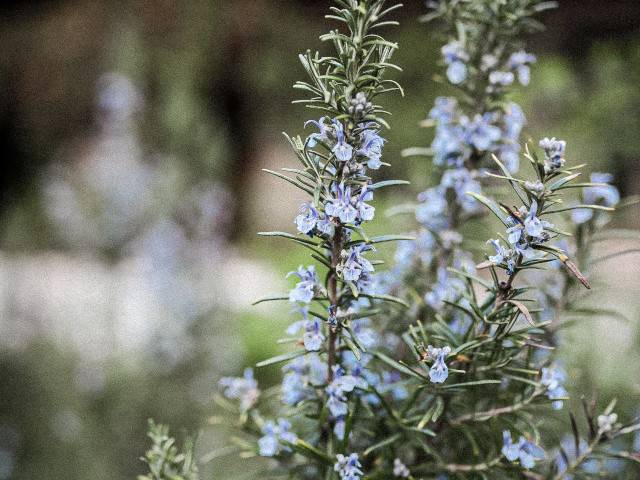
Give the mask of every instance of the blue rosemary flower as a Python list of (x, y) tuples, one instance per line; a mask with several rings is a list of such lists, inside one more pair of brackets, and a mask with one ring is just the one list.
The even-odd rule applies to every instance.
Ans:
[(532, 182), (527, 180), (524, 184), (525, 189), (531, 193), (534, 197), (540, 198), (545, 191), (545, 185), (539, 180)]
[(519, 140), (522, 129), (526, 122), (526, 118), (521, 108), (516, 104), (512, 102), (507, 104), (502, 115), (503, 131), (502, 138), (503, 144), (498, 148), (497, 155), (506, 167), (512, 173), (516, 173), (519, 168), (519, 161), (520, 145)]
[(344, 132), (344, 128), (341, 122), (334, 119), (332, 122), (336, 139), (336, 143), (332, 149), (332, 151), (338, 160), (343, 161), (348, 161), (352, 159), (353, 153), (353, 147), (347, 143)]
[(308, 124), (314, 125), (319, 129), (319, 133), (312, 133), (307, 139), (307, 146), (311, 148), (315, 147), (318, 141), (325, 142), (329, 141), (328, 133), (329, 129), (325, 123), (326, 117), (322, 116), (319, 121), (311, 120), (305, 122), (304, 127), (306, 128)]
[(436, 348), (431, 345), (428, 345), (427, 350), (427, 356), (435, 361), (434, 362), (429, 371), (429, 375), (431, 383), (443, 383), (448, 377), (448, 368), (445, 362), (446, 357), (451, 353), (451, 348), (447, 346), (440, 348)]
[(303, 400), (307, 399), (316, 398), (316, 388), (325, 382), (326, 366), (324, 362), (315, 354), (311, 354), (303, 357), (299, 357), (294, 360), (282, 368), (284, 375), (281, 389), (283, 402), (288, 405), (294, 406)]
[(345, 186), (343, 182), (339, 184), (334, 184), (333, 189), (334, 193), (336, 196), (325, 203), (325, 212), (332, 217), (339, 218), (342, 223), (346, 224), (355, 222), (359, 211), (352, 205), (351, 192), (351, 186)]
[(337, 461), (334, 466), (334, 471), (338, 472), (341, 480), (359, 480), (363, 474), (361, 468), (362, 466), (358, 458), (358, 454), (352, 453), (347, 456), (340, 454), (336, 454)]
[(508, 68), (517, 73), (519, 82), (524, 86), (528, 85), (530, 80), (530, 69), (529, 65), (536, 62), (536, 56), (522, 50), (512, 54), (507, 63)]
[(311, 202), (306, 202), (301, 205), (299, 212), (299, 215), (295, 218), (294, 223), (296, 224), (298, 231), (304, 234), (308, 234), (310, 232), (315, 228), (320, 216), (318, 211)]
[(457, 104), (457, 100), (452, 97), (437, 97), (433, 108), (429, 111), (428, 117), (438, 122), (438, 123), (447, 124), (453, 122), (456, 114)]
[(435, 310), (440, 310), (445, 306), (445, 302), (456, 302), (464, 292), (466, 288), (466, 285), (464, 281), (458, 277), (450, 275), (446, 268), (447, 267), (439, 267), (437, 273), (437, 280), (429, 292), (425, 294), (425, 302)]
[(245, 412), (255, 405), (260, 395), (260, 391), (253, 375), (253, 371), (250, 367), (244, 370), (244, 377), (224, 377), (219, 380), (219, 385), (224, 388), (223, 394), (228, 398), (240, 401), (239, 406), (241, 411)]
[(470, 153), (469, 149), (465, 142), (465, 129), (460, 125), (449, 123), (439, 123), (436, 128), (435, 136), (431, 146), (433, 153), (433, 163), (438, 166), (442, 166), (446, 165), (453, 166), (461, 166)]
[(283, 451), (288, 452), (292, 451), (289, 447), (280, 443), (282, 441), (290, 443), (296, 443), (297, 437), (294, 433), (290, 431), (291, 425), (287, 420), (281, 419), (277, 419), (277, 425), (267, 421), (262, 428), (263, 435), (258, 442), (260, 455), (263, 456), (270, 457), (274, 456)]
[(510, 432), (504, 429), (503, 434), (503, 442), (502, 453), (508, 461), (513, 462), (519, 460), (521, 466), (527, 469), (534, 468), (536, 460), (542, 460), (545, 456), (545, 452), (537, 445), (531, 442), (527, 441), (524, 437), (520, 436), (517, 443), (513, 443), (512, 437)]
[(460, 122), (465, 128), (465, 138), (468, 144), (472, 146), (479, 151), (488, 151), (495, 143), (500, 140), (502, 134), (501, 130), (497, 126), (493, 125), (494, 117), (490, 112), (483, 115), (476, 114), (471, 121), (465, 116), (461, 117)]
[(408, 398), (409, 394), (407, 389), (401, 381), (402, 379), (400, 375), (397, 371), (383, 371), (382, 376), (381, 383), (377, 389), (382, 393), (390, 392), (392, 397), (396, 401), (404, 400)]
[(506, 264), (506, 268), (509, 275), (513, 275), (515, 271), (515, 250), (503, 247), (499, 240), (495, 239), (492, 239), (487, 242), (490, 243), (494, 246), (497, 255), (489, 256), (489, 261), (495, 265)]
[(497, 71), (492, 71), (489, 76), (489, 81), (491, 85), (508, 86), (513, 84), (515, 78), (513, 72)]
[(512, 226), (507, 229), (508, 239), (509, 243), (521, 254), (526, 258), (532, 258), (538, 253), (529, 247), (533, 244), (540, 244), (550, 240), (550, 235), (545, 230), (553, 227), (554, 225), (544, 220), (540, 220), (537, 216), (537, 211), (538, 205), (536, 200), (533, 200), (528, 211), (524, 206), (520, 208), (519, 213), (522, 218), (518, 218), (510, 217), (509, 221)]
[(410, 476), (410, 472), (406, 465), (402, 463), (402, 462), (399, 458), (395, 458), (394, 460), (393, 467), (393, 474), (395, 477), (402, 478), (407, 478)]
[(420, 204), (416, 209), (416, 219), (429, 230), (436, 231), (446, 229), (450, 223), (447, 215), (448, 207), (448, 203), (445, 194), (446, 190), (440, 186), (428, 189), (418, 195), (418, 200)]
[(479, 204), (473, 197), (467, 194), (468, 192), (481, 193), (481, 184), (474, 178), (474, 174), (464, 167), (457, 169), (450, 169), (445, 171), (442, 176), (441, 185), (454, 190), (456, 194), (456, 198), (457, 202), (466, 213), (472, 213), (478, 210)]
[(345, 394), (353, 391), (357, 383), (357, 379), (351, 375), (347, 375), (340, 366), (334, 366), (334, 380), (324, 389), (328, 396), (327, 406), (334, 417), (344, 416), (348, 413), (347, 399)]
[(451, 41), (451, 42), (443, 46), (441, 50), (444, 58), (445, 64), (448, 65), (447, 72), (446, 71), (447, 77), (451, 83), (456, 85), (464, 82), (467, 77), (467, 67), (466, 63), (469, 59), (469, 55), (459, 42), (455, 41)]
[(526, 122), (526, 118), (520, 106), (515, 103), (511, 102), (506, 105), (502, 119), (503, 119), (504, 129), (504, 137), (517, 142), (523, 127)]
[(554, 366), (542, 368), (541, 373), (541, 378), (540, 383), (546, 387), (546, 395), (550, 400), (556, 400), (552, 402), (552, 408), (558, 410), (563, 407), (563, 400), (558, 400), (569, 395), (563, 385), (566, 380), (566, 375), (563, 369), (556, 365)]
[(539, 146), (545, 151), (545, 171), (549, 173), (563, 167), (565, 163), (564, 155), (566, 147), (566, 142), (562, 140), (556, 140), (555, 137), (550, 139), (546, 137), (539, 142)]
[(367, 188), (366, 184), (361, 190), (361, 192), (356, 199), (355, 204), (355, 208), (358, 214), (358, 223), (365, 221), (369, 221), (374, 218), (375, 208), (365, 202), (373, 199), (373, 192)]
[(299, 266), (298, 270), (287, 273), (287, 277), (293, 275), (297, 276), (300, 280), (290, 292), (289, 297), (290, 302), (295, 302), (310, 303), (313, 299), (316, 289), (319, 286), (314, 264), (306, 268)]
[(337, 269), (344, 281), (357, 282), (363, 274), (374, 272), (374, 266), (362, 255), (365, 251), (373, 249), (371, 246), (364, 244), (359, 244), (354, 246), (350, 247), (348, 251), (344, 250), (342, 252), (342, 262), (339, 264)]
[(360, 136), (361, 142), (361, 146), (357, 151), (357, 153), (368, 158), (367, 164), (368, 168), (376, 170), (380, 168), (383, 144), (387, 141), (381, 137), (375, 130), (367, 129), (362, 132)]
[(305, 332), (303, 336), (303, 342), (305, 347), (307, 351), (316, 351), (320, 350), (325, 338), (321, 330), (321, 322), (316, 318), (314, 318), (305, 322)]
[[(565, 435), (561, 441), (561, 447), (566, 455), (566, 458), (559, 450), (555, 458), (555, 462), (558, 473), (564, 473), (568, 468), (567, 459), (576, 458), (586, 452), (588, 445), (584, 439), (580, 439), (576, 450), (576, 443), (574, 437), (570, 435)], [(593, 468), (595, 465), (595, 461), (591, 459), (583, 463), (580, 470), (590, 471), (591, 470), (593, 474)], [(574, 476), (570, 474), (566, 474), (565, 476), (568, 480), (572, 480)]]
[(360, 318), (352, 321), (350, 325), (358, 343), (366, 349), (374, 348), (380, 341), (379, 335), (377, 331), (371, 327), (371, 320), (368, 318)]

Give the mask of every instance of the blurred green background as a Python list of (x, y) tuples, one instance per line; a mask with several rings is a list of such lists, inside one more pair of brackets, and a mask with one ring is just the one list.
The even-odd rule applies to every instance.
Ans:
[[(0, 86), (0, 143), (3, 153), (0, 196), (0, 479), (126, 479), (144, 471), (145, 430), (147, 417), (193, 432), (215, 421), (212, 397), (218, 379), (276, 352), (275, 341), (289, 320), (286, 306), (250, 306), (253, 299), (285, 290), (284, 273), (307, 261), (303, 252), (276, 240), (256, 238), (257, 230), (291, 230), (299, 199), (296, 192), (259, 171), (295, 163), (280, 132), (301, 133), (303, 121), (316, 115), (290, 103), (296, 98), (291, 84), (303, 75), (296, 54), (307, 49), (324, 49), (317, 37), (329, 28), (323, 18), (330, 2), (297, 0), (103, 0), (6, 2), (0, 8)], [(538, 55), (530, 86), (513, 96), (527, 114), (526, 137), (557, 136), (567, 140), (570, 160), (614, 173), (622, 195), (640, 194), (640, 1), (560, 0), (560, 8), (542, 18), (549, 30), (527, 39), (529, 49)], [(597, 265), (590, 274), (597, 287), (583, 302), (609, 305), (622, 315), (577, 323), (569, 330), (562, 354), (573, 380), (569, 390), (619, 396), (628, 415), (640, 406), (640, 257), (631, 255)], [(380, 174), (413, 182), (379, 199), (378, 211), (411, 200), (432, 181), (431, 164), (424, 159), (402, 159), (402, 148), (430, 145), (432, 132), (418, 127), (436, 97), (448, 91), (437, 81), (440, 40), (436, 26), (419, 24), (417, 18), (425, 9), (422, 1), (410, 1), (400, 13), (401, 27), (387, 34), (402, 46), (395, 60), (405, 70), (393, 76), (405, 87), (406, 97), (388, 98), (387, 109), (394, 112), (384, 158), (394, 166)], [(233, 457), (208, 461), (204, 478), (231, 478), (229, 472), (248, 469)], [(202, 455), (225, 444), (225, 431), (207, 427), (199, 445)], [(372, 231), (409, 231), (411, 219), (376, 217)], [(640, 227), (638, 208), (617, 214), (613, 226)], [(256, 373), (266, 385), (276, 380), (276, 366)], [(627, 248), (622, 240), (598, 246), (609, 251)]]

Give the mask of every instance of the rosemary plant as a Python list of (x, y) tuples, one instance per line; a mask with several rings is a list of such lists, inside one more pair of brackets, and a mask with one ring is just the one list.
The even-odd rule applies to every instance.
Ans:
[[(372, 280), (376, 262), (369, 258), (378, 243), (409, 238), (395, 235), (368, 237), (363, 226), (374, 218), (375, 208), (370, 204), (376, 191), (384, 187), (408, 182), (392, 180), (373, 182), (372, 175), (385, 164), (381, 157), (385, 139), (379, 134), (388, 124), (382, 116), (387, 113), (377, 102), (383, 93), (402, 91), (397, 82), (383, 77), (389, 69), (398, 69), (389, 60), (398, 46), (379, 35), (380, 28), (398, 23), (387, 18), (399, 5), (385, 6), (385, 0), (338, 0), (327, 18), (340, 22), (344, 30), (334, 30), (320, 38), (332, 43), (336, 52), (333, 56), (305, 53), (300, 59), (309, 79), (294, 86), (309, 96), (300, 101), (323, 116), (304, 125), (315, 130), (305, 138), (286, 136), (302, 167), (267, 172), (283, 179), (309, 195), (294, 221), (298, 233), (264, 232), (260, 235), (281, 237), (308, 249), (315, 264), (300, 267), (289, 274), (298, 282), (289, 294), (260, 300), (289, 300), (299, 318), (287, 331), (291, 341), (301, 347), (293, 352), (259, 363), (263, 366), (284, 362), (281, 399), (285, 407), (276, 421), (266, 419), (259, 412), (259, 394), (250, 370), (240, 379), (222, 379), (225, 396), (240, 400), (241, 422), (245, 430), (260, 437), (254, 451), (262, 456), (277, 458), (292, 478), (335, 478), (356, 480), (368, 469), (392, 472), (394, 459), (382, 464), (368, 451), (358, 451), (374, 444), (383, 432), (396, 428), (400, 417), (388, 406), (391, 400), (407, 396), (397, 373), (382, 370), (368, 350), (391, 339), (383, 339), (373, 327), (371, 319), (377, 312), (376, 302), (404, 303), (389, 295), (376, 295)], [(382, 417), (377, 410), (384, 407), (388, 413)]]
[[(384, 78), (397, 46), (380, 36), (380, 28), (397, 24), (387, 18), (399, 5), (385, 6), (384, 0), (336, 0), (329, 19), (339, 22), (341, 28), (320, 37), (335, 48), (334, 56), (306, 53), (299, 57), (309, 79), (294, 86), (308, 96), (298, 101), (322, 113), (304, 126), (314, 130), (305, 137), (286, 137), (302, 167), (269, 172), (308, 194), (293, 222), (297, 233), (263, 231), (260, 235), (281, 237), (308, 250), (313, 262), (288, 274), (296, 281), (290, 292), (258, 301), (290, 301), (296, 316), (282, 343), (294, 345), (291, 351), (259, 363), (258, 367), (282, 364), (282, 385), (261, 392), (250, 368), (239, 378), (222, 378), (218, 405), (238, 417), (243, 436), (232, 439), (242, 455), (268, 457), (262, 478), (346, 480), (403, 478), (416, 479), (532, 479), (549, 480), (608, 477), (612, 458), (640, 464), (629, 437), (640, 430), (640, 420), (618, 421), (614, 401), (601, 411), (594, 402), (583, 401), (584, 426), (570, 413), (571, 442), (556, 446), (548, 433), (554, 409), (562, 409), (567, 399), (566, 376), (553, 353), (561, 338), (558, 334), (561, 316), (572, 309), (571, 302), (544, 288), (539, 274), (564, 278), (563, 291), (572, 298), (574, 289), (591, 287), (577, 265), (592, 233), (620, 198), (606, 177), (595, 175), (590, 182), (578, 182), (581, 166), (565, 165), (565, 142), (553, 138), (540, 141), (541, 156), (527, 147), (523, 155), (534, 172), (530, 178), (516, 176), (522, 154), (519, 137), (525, 121), (521, 108), (506, 100), (513, 83), (529, 83), (529, 66), (536, 58), (522, 50), (519, 34), (541, 27), (531, 16), (553, 5), (539, 0), (455, 0), (432, 3), (428, 19), (441, 19), (450, 41), (442, 49), (447, 80), (458, 90), (457, 98), (439, 98), (429, 117), (437, 132), (429, 153), (439, 171), (439, 185), (422, 193), (416, 215), (422, 226), (415, 238), (400, 235), (368, 236), (364, 226), (374, 218), (373, 196), (379, 188), (408, 182), (372, 178), (381, 167), (386, 111), (377, 103), (383, 93), (402, 90), (395, 81)], [(482, 261), (462, 248), (461, 227), (470, 220), (485, 218), (491, 212), (503, 226)], [(389, 276), (374, 276), (377, 261), (371, 259), (377, 243), (400, 240), (399, 263)], [(577, 263), (562, 228), (570, 211), (577, 228)], [(490, 198), (486, 186), (511, 188), (511, 199), (500, 203)], [(637, 478), (637, 466), (616, 469), (617, 478)], [(582, 191), (583, 203), (571, 204), (567, 192)]]

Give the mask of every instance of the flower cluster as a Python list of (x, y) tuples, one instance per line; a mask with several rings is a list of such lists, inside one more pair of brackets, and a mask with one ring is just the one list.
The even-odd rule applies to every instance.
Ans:
[(247, 411), (256, 404), (260, 394), (256, 380), (254, 378), (252, 368), (245, 369), (243, 377), (224, 377), (218, 382), (223, 389), (225, 396), (230, 399), (239, 400), (240, 411)]
[(540, 382), (546, 389), (546, 396), (553, 401), (551, 406), (555, 409), (561, 409), (563, 405), (561, 398), (566, 397), (568, 393), (563, 385), (566, 379), (566, 374), (561, 368), (557, 366), (542, 368)]
[(263, 436), (258, 440), (259, 451), (260, 455), (269, 457), (277, 455), (281, 451), (290, 451), (290, 447), (281, 442), (293, 443), (297, 440), (297, 436), (291, 431), (291, 424), (287, 421), (283, 419), (278, 419), (277, 424), (270, 422), (265, 423), (262, 429)]
[(362, 466), (359, 461), (358, 456), (355, 452), (347, 456), (340, 454), (337, 455), (337, 461), (335, 464), (334, 469), (339, 475), (341, 480), (359, 480), (363, 474), (361, 468)]
[(545, 452), (540, 447), (520, 436), (518, 442), (514, 443), (510, 432), (505, 430), (503, 433), (503, 442), (502, 453), (508, 461), (512, 462), (519, 461), (522, 466), (526, 469), (534, 468), (536, 460), (542, 460), (545, 456)]
[(499, 59), (505, 55), (499, 55), (498, 49), (482, 54), (480, 68), (466, 64), (471, 59), (471, 54), (465, 47), (460, 40), (456, 39), (443, 46), (441, 50), (444, 62), (447, 67), (446, 74), (448, 80), (455, 85), (460, 85), (468, 79), (470, 71), (476, 71), (481, 74), (488, 75), (488, 84), (486, 88), (489, 92), (498, 87), (505, 87), (513, 84), (516, 78), (522, 86), (528, 85), (530, 80), (530, 65), (536, 62), (536, 56), (522, 50), (516, 51), (507, 57), (505, 62)]

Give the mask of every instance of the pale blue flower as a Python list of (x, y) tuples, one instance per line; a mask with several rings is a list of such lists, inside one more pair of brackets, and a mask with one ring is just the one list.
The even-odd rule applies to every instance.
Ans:
[(441, 185), (454, 190), (456, 194), (457, 203), (461, 206), (464, 212), (469, 213), (477, 212), (480, 207), (479, 203), (468, 193), (481, 193), (481, 184), (474, 178), (474, 174), (465, 168), (446, 170), (443, 174), (441, 180)]
[(540, 219), (536, 216), (538, 205), (536, 200), (533, 200), (530, 206), (528, 215), (524, 220), (524, 230), (528, 236), (537, 241), (544, 241), (543, 236), (545, 228), (553, 228), (553, 224), (549, 222)]
[(288, 272), (287, 277), (293, 275), (297, 276), (300, 280), (290, 292), (289, 297), (290, 302), (295, 302), (310, 303), (313, 299), (318, 282), (314, 264), (306, 268), (300, 265), (297, 271)]
[(416, 219), (429, 230), (436, 231), (448, 228), (449, 220), (447, 215), (448, 207), (448, 203), (445, 194), (446, 190), (439, 186), (431, 188), (419, 194), (418, 197), (420, 204), (416, 209)]
[(357, 384), (357, 379), (351, 375), (347, 375), (342, 368), (338, 366), (334, 366), (334, 380), (324, 389), (328, 396), (327, 406), (334, 417), (344, 416), (348, 413), (347, 398), (345, 394), (353, 391)]
[(500, 140), (502, 133), (499, 127), (492, 124), (494, 117), (490, 112), (483, 115), (476, 114), (471, 122), (466, 116), (461, 117), (461, 123), (465, 128), (465, 138), (467, 143), (479, 151), (486, 151), (493, 147), (494, 143)]
[(436, 311), (444, 308), (446, 302), (456, 302), (464, 292), (466, 288), (466, 285), (464, 281), (456, 276), (451, 276), (443, 266), (437, 270), (437, 280), (429, 292), (425, 294), (425, 302)]
[(536, 56), (522, 50), (512, 54), (507, 63), (508, 68), (517, 73), (519, 82), (524, 86), (528, 85), (530, 81), (530, 69), (529, 65), (536, 62)]
[(597, 418), (598, 431), (604, 433), (610, 432), (614, 427), (617, 421), (618, 417), (617, 413), (611, 413), (607, 415), (599, 415)]
[(467, 73), (467, 66), (461, 61), (455, 61), (448, 65), (446, 73), (448, 78), (450, 82), (456, 85), (462, 83), (466, 79)]
[(552, 408), (558, 410), (563, 407), (563, 401), (558, 399), (568, 396), (568, 393), (562, 384), (566, 381), (566, 375), (563, 369), (558, 366), (548, 367), (542, 368), (541, 373), (541, 378), (540, 383), (546, 387), (546, 395), (550, 400), (555, 400), (552, 404)]
[(443, 383), (448, 377), (448, 368), (445, 362), (446, 357), (451, 353), (451, 348), (447, 346), (440, 348), (436, 348), (431, 345), (428, 345), (427, 350), (427, 354), (434, 362), (429, 371), (429, 376), (432, 383)]
[(457, 107), (457, 100), (452, 97), (437, 97), (433, 108), (429, 111), (428, 117), (440, 123), (445, 124), (451, 123), (455, 118)]
[(350, 247), (348, 251), (343, 251), (343, 259), (341, 263), (338, 267), (338, 270), (344, 281), (357, 282), (364, 273), (370, 273), (374, 271), (374, 267), (363, 255), (364, 252), (373, 248), (371, 246), (364, 244), (359, 244), (354, 246)]
[(303, 400), (316, 398), (316, 389), (325, 382), (326, 370), (326, 364), (315, 354), (310, 354), (303, 357), (298, 357), (282, 368), (284, 375), (281, 389), (283, 402), (288, 405), (294, 406)]
[(469, 59), (469, 55), (459, 42), (453, 41), (443, 46), (441, 50), (444, 58), (445, 64), (448, 65), (447, 72), (447, 77), (451, 83), (456, 85), (464, 82), (467, 76), (467, 68), (466, 63)]
[(503, 247), (499, 240), (495, 239), (491, 239), (488, 243), (491, 243), (494, 247), (496, 251), (496, 255), (489, 256), (489, 261), (495, 265), (500, 265), (504, 263), (506, 264), (507, 271), (509, 275), (513, 275), (515, 271), (515, 265), (514, 250)]
[(407, 478), (410, 476), (410, 472), (406, 465), (402, 463), (402, 462), (399, 458), (395, 458), (394, 460), (393, 469), (393, 473), (394, 477), (403, 478)]
[(371, 328), (371, 320), (367, 318), (360, 318), (350, 322), (351, 329), (353, 332), (359, 344), (361, 345), (366, 349), (374, 348), (380, 341), (378, 332), (375, 329)]
[(266, 422), (262, 428), (263, 435), (258, 442), (260, 455), (263, 456), (270, 457), (274, 456), (283, 451), (290, 452), (291, 450), (288, 446), (280, 443), (282, 441), (290, 443), (294, 443), (297, 441), (297, 437), (294, 433), (290, 431), (291, 425), (287, 420), (281, 419), (277, 419), (277, 426), (271, 422)]
[(508, 461), (513, 462), (519, 460), (521, 466), (527, 469), (534, 468), (536, 460), (542, 460), (545, 456), (545, 452), (538, 446), (533, 443), (528, 441), (521, 435), (517, 443), (513, 443), (510, 431), (505, 430), (503, 433), (503, 442), (502, 453)]
[(342, 123), (334, 119), (332, 122), (334, 126), (334, 131), (336, 138), (336, 143), (333, 148), (332, 151), (338, 160), (343, 161), (347, 161), (351, 160), (353, 153), (353, 147), (346, 142), (346, 140)]
[(343, 182), (339, 184), (334, 184), (332, 190), (336, 196), (325, 203), (325, 210), (326, 214), (332, 217), (339, 218), (342, 223), (346, 224), (356, 222), (358, 211), (352, 204), (351, 193), (351, 186), (345, 186)]
[(324, 124), (326, 117), (322, 116), (318, 121), (312, 120), (306, 121), (304, 125), (305, 129), (309, 124), (315, 125), (319, 129), (319, 133), (312, 133), (307, 139), (307, 145), (311, 148), (315, 147), (318, 141), (327, 142), (329, 139), (328, 135), (329, 129), (325, 123)]
[(307, 351), (316, 351), (320, 350), (325, 338), (321, 330), (321, 325), (320, 321), (316, 317), (306, 321), (304, 326), (305, 332), (303, 336), (303, 342), (305, 347)]
[(346, 416), (341, 416), (337, 418), (336, 417), (334, 424), (333, 430), (334, 434), (338, 440), (344, 440), (345, 436), (346, 424)]
[(335, 224), (328, 215), (322, 215), (316, 224), (317, 231), (327, 236), (332, 237), (335, 231)]
[(433, 142), (431, 146), (433, 153), (433, 161), (435, 165), (440, 166), (446, 165), (455, 166), (461, 166), (470, 153), (469, 149), (465, 142), (465, 130), (461, 125), (449, 124), (438, 124)]
[(383, 145), (386, 141), (374, 130), (367, 129), (362, 132), (360, 136), (361, 140), (361, 146), (357, 153), (368, 158), (367, 166), (372, 169), (379, 169), (381, 165), (381, 158)]
[(239, 400), (240, 402), (239, 406), (241, 411), (248, 411), (257, 401), (260, 394), (257, 383), (253, 375), (253, 371), (250, 367), (244, 370), (244, 377), (224, 377), (219, 381), (219, 385), (224, 389), (223, 394), (230, 399)]
[(401, 381), (402, 379), (398, 371), (383, 371), (382, 374), (381, 384), (378, 388), (381, 393), (390, 392), (394, 400), (399, 401), (407, 399), (409, 394), (406, 388)]
[(492, 85), (507, 86), (513, 84), (514, 80), (514, 75), (512, 72), (498, 71), (492, 71), (489, 76), (489, 81)]
[(362, 466), (359, 461), (357, 453), (352, 453), (348, 456), (338, 454), (336, 455), (337, 461), (334, 466), (334, 471), (338, 472), (341, 480), (359, 480), (363, 474), (361, 468)]
[(538, 244), (546, 242), (550, 239), (550, 235), (544, 230), (554, 228), (554, 225), (537, 217), (537, 211), (538, 205), (536, 200), (533, 200), (528, 211), (525, 207), (521, 207), (519, 212), (522, 217), (526, 214), (523, 220), (510, 217), (509, 222), (512, 226), (507, 229), (508, 240), (518, 253), (529, 259), (534, 257), (538, 252), (530, 248), (531, 244)]
[(510, 140), (517, 141), (524, 126), (526, 122), (526, 118), (520, 106), (510, 101), (505, 108), (503, 116), (504, 132), (504, 136)]
[(306, 202), (301, 205), (299, 215), (295, 218), (294, 222), (297, 226), (298, 231), (302, 233), (307, 234), (315, 228), (319, 218), (319, 213), (312, 203)]
[(357, 198), (355, 204), (355, 209), (357, 210), (359, 222), (372, 220), (374, 217), (375, 208), (365, 202), (373, 199), (373, 192), (367, 188), (366, 184), (362, 189), (360, 194)]
[[(570, 435), (566, 435), (561, 442), (561, 447), (567, 455), (569, 459), (576, 458), (581, 455), (587, 450), (588, 446), (587, 442), (583, 439), (580, 439), (578, 443), (578, 449), (576, 452), (575, 439)], [(597, 472), (598, 462), (594, 459), (589, 459), (582, 463), (580, 469), (586, 472), (593, 473)], [(555, 459), (556, 466), (559, 473), (563, 473), (567, 471), (568, 466), (564, 456), (559, 451)], [(570, 474), (565, 474), (564, 478), (568, 480), (574, 480), (574, 475)]]

